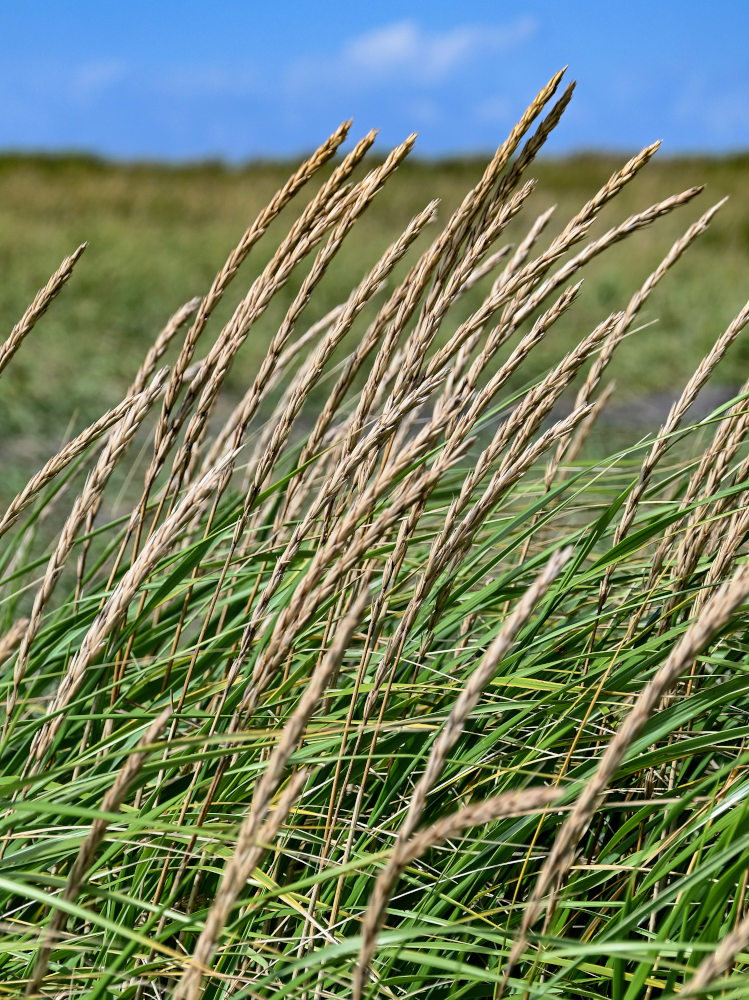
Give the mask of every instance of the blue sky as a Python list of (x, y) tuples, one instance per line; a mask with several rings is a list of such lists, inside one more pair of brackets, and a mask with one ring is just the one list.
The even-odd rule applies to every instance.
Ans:
[(717, 0), (713, 4), (672, 0), (495, 2), (431, 0), (427, 2), (275, 2), (132, 0), (128, 2), (25, 0), (0, 6), (5, 53), (0, 64), (0, 150), (84, 150), (114, 157), (184, 159), (217, 157), (237, 162), (255, 156), (293, 155), (316, 145), (344, 118), (354, 117), (357, 134), (380, 126), (383, 148), (418, 130), (418, 150), (425, 156), (485, 151), (497, 146), (542, 83), (566, 63), (579, 88), (549, 148), (559, 151), (583, 148), (632, 149), (662, 137), (665, 152), (749, 149), (749, 4), (744, 0)]

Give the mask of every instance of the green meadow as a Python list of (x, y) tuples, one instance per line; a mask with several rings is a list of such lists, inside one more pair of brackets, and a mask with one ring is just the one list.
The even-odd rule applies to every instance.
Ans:
[[(72, 279), (6, 376), (0, 419), (1, 453), (41, 457), (40, 447), (85, 424), (123, 392), (153, 336), (182, 302), (207, 290), (215, 272), (245, 228), (291, 171), (291, 164), (253, 164), (236, 170), (214, 164), (186, 167), (112, 164), (84, 158), (6, 157), (0, 160), (0, 321), (8, 332), (63, 257), (85, 240), (89, 245)], [(538, 373), (600, 320), (602, 314), (622, 307), (692, 220), (711, 204), (728, 195), (729, 199), (709, 229), (650, 298), (639, 324), (648, 326), (621, 346), (610, 370), (617, 383), (616, 399), (627, 401), (648, 394), (679, 390), (701, 356), (744, 301), (749, 253), (749, 159), (669, 159), (660, 152), (637, 179), (603, 210), (592, 233), (679, 190), (702, 183), (707, 187), (698, 200), (638, 233), (591, 264), (573, 314), (561, 320), (548, 344), (542, 344), (528, 367)], [(442, 200), (436, 225), (443, 223), (482, 172), (484, 160), (404, 164), (359, 223), (316, 292), (307, 316), (310, 323), (341, 302), (409, 219), (434, 197)], [(522, 214), (507, 227), (506, 242), (513, 243), (526, 231), (529, 217), (557, 205), (540, 245), (545, 246), (626, 156), (582, 155), (562, 160), (541, 159), (531, 170), (538, 183)], [(237, 357), (229, 377), (228, 392), (238, 394), (247, 386), (301, 281), (303, 268), (281, 289)], [(288, 208), (249, 259), (245, 274), (254, 276), (267, 263), (293, 215)], [(749, 343), (739, 342), (717, 378), (734, 388), (749, 357)], [(443, 339), (482, 299), (485, 285), (467, 292), (439, 335)], [(228, 317), (245, 290), (240, 280), (220, 306), (214, 327)]]

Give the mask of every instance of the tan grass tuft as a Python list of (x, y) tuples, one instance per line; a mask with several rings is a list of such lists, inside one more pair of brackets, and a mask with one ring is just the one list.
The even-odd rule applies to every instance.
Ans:
[(725, 626), (749, 593), (749, 566), (744, 565), (711, 597), (702, 614), (694, 620), (668, 658), (642, 690), (605, 749), (594, 775), (584, 786), (572, 810), (559, 832), (545, 860), (527, 907), (524, 911), (520, 929), (512, 946), (504, 979), (505, 984), (512, 971), (526, 951), (529, 933), (545, 906), (547, 910), (547, 924), (554, 907), (557, 893), (574, 859), (580, 839), (587, 827), (604, 791), (624, 759), (628, 750), (662, 699), (696, 658)]
[[(177, 309), (155, 338), (122, 401), (48, 460), (0, 517), (0, 536), (9, 531), (45, 488), (85, 456), (88, 475), (24, 586), (29, 612), (10, 590), (0, 653), (8, 677), (6, 743), (31, 731), (21, 770), (25, 808), (69, 766), (73, 784), (85, 778), (88, 760), (106, 768), (106, 749), (133, 742), (127, 707), (154, 697), (138, 711), (157, 716), (112, 780), (82, 844), (52, 871), (69, 871), (40, 940), (26, 995), (90, 972), (79, 958), (50, 971), (50, 960), (85, 887), (105, 835), (158, 740), (161, 756), (133, 809), (175, 807), (165, 826), (146, 831), (149, 942), (136, 956), (127, 990), (145, 1000), (149, 975), (163, 973), (174, 1000), (196, 1000), (214, 991), (282, 990), (264, 964), (290, 926), (299, 969), (320, 940), (338, 950), (345, 934), (362, 932), (351, 992), (360, 1000), (371, 977), (382, 996), (396, 997), (376, 948), (398, 880), (408, 867), (420, 878), (429, 849), (496, 819), (555, 809), (571, 798), (568, 769), (621, 650), (631, 654), (640, 618), (657, 599), (663, 620), (652, 625), (655, 643), (688, 608), (692, 619), (627, 706), (617, 728), (600, 725), (598, 760), (551, 843), (520, 921), (497, 998), (520, 963), (543, 962), (531, 933), (544, 913), (548, 925), (583, 839), (606, 791), (650, 719), (748, 598), (749, 568), (741, 554), (749, 522), (746, 399), (733, 403), (695, 468), (666, 499), (676, 513), (672, 531), (652, 542), (653, 567), (637, 565), (650, 593), (621, 624), (630, 595), (609, 602), (622, 645), (611, 654), (596, 637), (618, 566), (597, 561), (607, 529), (586, 540), (570, 495), (554, 510), (551, 487), (566, 476), (613, 387), (600, 390), (607, 367), (655, 288), (710, 223), (721, 202), (691, 224), (639, 289), (528, 384), (528, 359), (553, 347), (554, 324), (572, 322), (586, 293), (581, 271), (610, 248), (694, 199), (699, 186), (659, 200), (603, 231), (600, 214), (650, 160), (658, 142), (631, 157), (542, 245), (555, 210), (541, 212), (521, 239), (506, 236), (535, 197), (530, 167), (570, 101), (575, 83), (561, 89), (562, 70), (539, 92), (472, 187), (418, 255), (413, 248), (439, 213), (429, 202), (319, 320), (316, 306), (362, 217), (413, 150), (413, 134), (369, 168), (362, 166), (378, 134), (373, 129), (333, 162), (352, 126), (346, 121), (297, 169), (243, 231), (204, 295)], [(580, 659), (608, 659), (554, 787), (536, 787), (524, 761), (477, 779), (486, 796), (447, 814), (446, 767), (498, 670), (554, 618), (568, 578), (574, 590), (568, 636), (581, 625)], [(749, 319), (749, 302), (702, 361), (663, 424), (611, 529), (614, 547), (630, 533), (665, 476), (663, 459), (701, 389)], [(430, 740), (375, 825), (367, 813), (393, 728)], [(196, 361), (196, 351), (229, 287), (289, 203), (317, 176), (309, 198), (238, 292), (234, 309)], [(138, 438), (144, 439), (142, 491), (121, 522), (94, 528), (118, 465)], [(62, 263), (0, 348), (0, 373), (73, 271), (83, 246)], [(706, 990), (749, 944), (749, 920), (736, 919), (735, 928), (697, 968), (683, 995)], [(227, 399), (227, 378), (246, 342), (270, 325), (264, 353), (239, 400)], [(75, 639), (54, 639), (56, 589), (75, 553), (79, 561), (71, 601)], [(18, 579), (38, 522), (32, 515), (3, 565), (8, 590)], [(295, 765), (319, 752), (319, 731), (332, 752), (329, 787)], [(233, 913), (242, 906), (239, 942), (256, 917), (264, 926), (237, 962)], [(514, 892), (518, 897), (546, 826), (540, 817)], [(479, 601), (496, 583), (498, 565), (512, 587), (490, 608)], [(352, 878), (373, 880), (368, 906), (345, 894)], [(328, 968), (303, 986), (311, 1000), (330, 994)], [(9, 811), (2, 850), (12, 854), (21, 826)], [(408, 713), (440, 713), (453, 689), (452, 711), (437, 727)], [(303, 846), (292, 859), (276, 841), (283, 826)], [(566, 642), (544, 632), (550, 654), (571, 663)], [(179, 801), (168, 801), (176, 754), (182, 754)], [(283, 878), (300, 857), (307, 870), (292, 890)], [(190, 914), (167, 949), (176, 907)], [(156, 371), (181, 330), (174, 366)], [(563, 550), (548, 531), (564, 516)], [(380, 840), (373, 855), (359, 849), (364, 834)], [(579, 580), (595, 580), (587, 599), (576, 600)], [(517, 512), (535, 490), (527, 526)], [(216, 822), (234, 804), (236, 827)], [(79, 706), (91, 691), (91, 707), (79, 726)], [(155, 973), (157, 952), (173, 963)], [(269, 915), (252, 912), (272, 896)], [(523, 482), (544, 461), (545, 475)], [(438, 819), (421, 828), (432, 804)], [(673, 594), (658, 590), (668, 573)]]

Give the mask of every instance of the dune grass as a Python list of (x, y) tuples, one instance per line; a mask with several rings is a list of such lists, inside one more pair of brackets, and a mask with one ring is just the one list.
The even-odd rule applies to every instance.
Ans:
[[(657, 144), (617, 167), (566, 219), (533, 201), (535, 157), (572, 95), (553, 77), (451, 213), (426, 199), (371, 262), (351, 250), (345, 293), (331, 301), (322, 290), (408, 159), (414, 137), (368, 167), (371, 132), (341, 155), (351, 124), (345, 123), (268, 198), (202, 296), (180, 306), (154, 339), (121, 400), (42, 464), (0, 517), (0, 665), (3, 681), (0, 995), (66, 998), (415, 997), (634, 998), (745, 995), (749, 982), (746, 639), (749, 386), (705, 420), (689, 416), (698, 393), (738, 357), (749, 306), (735, 300), (662, 426), (635, 445), (598, 459), (585, 458), (585, 442), (611, 393), (610, 367), (621, 346), (653, 334), (642, 316), (653, 292), (688, 260), (721, 215), (693, 186), (614, 216), (646, 179)], [(589, 324), (583, 276), (613, 249), (665, 225), (661, 261)], [(89, 251), (67, 255), (0, 349), (2, 380), (24, 356), (34, 362), (35, 321), (64, 302)], [(241, 393), (231, 375), (261, 329), (272, 332)], [(579, 335), (555, 338), (562, 322)]]

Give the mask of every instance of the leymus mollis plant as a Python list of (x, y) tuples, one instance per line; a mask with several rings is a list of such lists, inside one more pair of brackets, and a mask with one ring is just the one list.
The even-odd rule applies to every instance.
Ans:
[[(341, 124), (246, 225), (207, 291), (184, 305), (164, 302), (164, 324), (121, 400), (51, 455), (0, 515), (0, 668), (3, 677), (0, 996), (103, 998), (545, 997), (742, 996), (749, 985), (746, 626), (749, 466), (745, 392), (705, 421), (687, 423), (697, 393), (730, 359), (749, 315), (741, 303), (654, 436), (604, 459), (589, 457), (585, 445), (613, 390), (607, 369), (624, 338), (658, 335), (640, 321), (654, 291), (711, 223), (722, 202), (692, 214), (656, 269), (535, 377), (529, 366), (586, 294), (585, 267), (616, 244), (690, 204), (702, 191), (692, 187), (595, 228), (657, 152), (656, 142), (629, 159), (566, 221), (533, 209), (535, 158), (573, 96), (559, 73), (543, 88), (454, 212), (426, 197), (379, 254), (372, 253), (341, 303), (317, 307), (326, 273), (357, 246), (359, 227), (414, 146), (413, 135), (367, 170), (374, 131), (340, 155), (352, 123)], [(65, 259), (0, 346), (0, 377), (57, 295), (73, 294), (83, 246)], [(230, 391), (227, 377), (249, 336), (269, 346), (244, 392)], [(242, 290), (223, 325), (216, 312), (233, 282)], [(111, 496), (125, 473), (127, 509), (116, 513)], [(273, 240), (275, 249), (256, 261), (256, 246)]]

